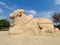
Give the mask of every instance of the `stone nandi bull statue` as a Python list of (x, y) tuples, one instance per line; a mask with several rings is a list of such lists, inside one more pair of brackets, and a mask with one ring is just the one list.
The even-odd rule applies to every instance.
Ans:
[(34, 18), (33, 15), (28, 15), (27, 17), (24, 13), (24, 10), (16, 9), (18, 10), (16, 10), (10, 14), (10, 18), (13, 19), (12, 24), (11, 22), (11, 27), (9, 31), (9, 34), (26, 34), (24, 33), (30, 34), (34, 34), (32, 33), (38, 34), (43, 33), (41, 34), (45, 33), (43, 34), (48, 33), (52, 33), (59, 32), (59, 30), (58, 29), (54, 27), (53, 22), (47, 18)]

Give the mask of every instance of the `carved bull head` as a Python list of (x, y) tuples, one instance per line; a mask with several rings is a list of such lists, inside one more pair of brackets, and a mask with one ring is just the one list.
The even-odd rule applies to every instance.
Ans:
[(24, 12), (24, 10), (18, 10), (20, 9), (14, 11), (14, 12), (10, 14), (10, 18), (13, 19), (17, 17), (21, 17)]

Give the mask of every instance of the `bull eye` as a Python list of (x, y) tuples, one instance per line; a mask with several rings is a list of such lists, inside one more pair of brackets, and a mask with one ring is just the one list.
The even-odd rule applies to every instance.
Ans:
[(21, 13), (17, 16), (21, 17), (23, 15)]
[(18, 15), (20, 18), (22, 15), (22, 13), (20, 11)]

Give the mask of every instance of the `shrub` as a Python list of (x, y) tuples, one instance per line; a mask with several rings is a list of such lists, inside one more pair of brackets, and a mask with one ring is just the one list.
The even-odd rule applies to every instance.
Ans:
[(5, 19), (1, 19), (0, 22), (0, 30), (4, 30), (9, 29), (10, 25), (9, 21), (8, 21)]
[(60, 29), (60, 25), (53, 25), (56, 27)]

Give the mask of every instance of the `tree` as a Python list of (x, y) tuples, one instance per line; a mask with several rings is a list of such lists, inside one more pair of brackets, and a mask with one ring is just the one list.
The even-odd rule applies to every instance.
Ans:
[(10, 26), (9, 20), (8, 22), (6, 19), (1, 19), (0, 22), (0, 30), (4, 30), (3, 29), (5, 30), (9, 28)]
[(53, 16), (54, 22), (59, 24), (56, 25), (54, 26), (60, 29), (60, 13), (55, 13)]
[(56, 27), (60, 29), (60, 25), (53, 25)]
[(53, 16), (54, 22), (59, 23), (60, 25), (60, 13), (55, 13)]

